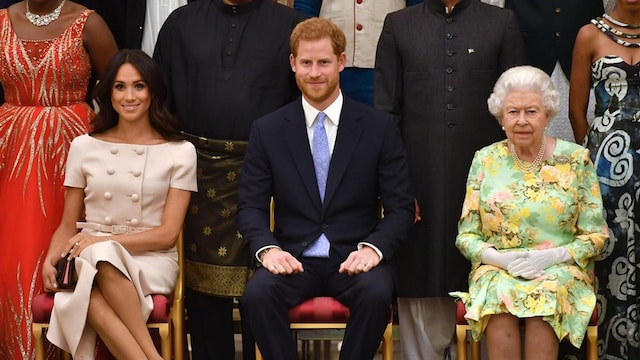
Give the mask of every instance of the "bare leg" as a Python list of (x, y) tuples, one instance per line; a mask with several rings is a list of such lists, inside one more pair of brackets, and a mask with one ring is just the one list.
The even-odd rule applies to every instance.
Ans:
[[(108, 262), (99, 262), (97, 265), (98, 271), (96, 278), (96, 283), (105, 301), (129, 332), (148, 359), (161, 359), (161, 358), (152, 340), (144, 320), (141, 316), (141, 307), (136, 290), (130, 280), (126, 277), (116, 268)], [(118, 334), (117, 339), (120, 339), (120, 334), (116, 332), (112, 334)]]
[(88, 322), (100, 337), (112, 354), (118, 359), (146, 359), (144, 352), (137, 343), (127, 328), (109, 306), (98, 288), (94, 288), (91, 294), (88, 313)]
[(495, 314), (491, 316), (485, 332), (489, 359), (494, 360), (498, 359), (513, 360), (521, 360), (521, 347), (519, 319), (511, 314)]
[(544, 360), (546, 359), (553, 360), (557, 359), (559, 344), (558, 338), (549, 324), (540, 317), (534, 317), (525, 319), (525, 359), (530, 360)]

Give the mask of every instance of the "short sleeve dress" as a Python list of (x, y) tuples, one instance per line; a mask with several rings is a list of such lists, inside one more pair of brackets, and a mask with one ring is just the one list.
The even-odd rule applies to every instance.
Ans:
[[(456, 244), (461, 253), (473, 263), (469, 278), (469, 293), (451, 293), (464, 301), (467, 311), (465, 317), (471, 326), (474, 339), (480, 339), (492, 314), (509, 313), (521, 318), (541, 316), (552, 327), (559, 339), (567, 337), (574, 346), (580, 347), (596, 301), (593, 285), (593, 259), (602, 249), (607, 238), (607, 233), (599, 187), (594, 168), (589, 158), (589, 151), (578, 145), (559, 139), (551, 157), (543, 163), (540, 171), (525, 173), (516, 168), (505, 140), (483, 148), (475, 154), (468, 177), (466, 194)], [(506, 270), (481, 263), (482, 252), (489, 247), (494, 247), (499, 251), (508, 251), (552, 248), (561, 246), (567, 249), (574, 262), (550, 266), (541, 277), (531, 280), (511, 276)]]
[[(192, 144), (186, 141), (170, 142), (154, 145), (137, 145), (106, 142), (87, 135), (82, 135), (72, 141), (67, 162), (65, 183), (67, 187), (84, 188), (86, 223), (106, 226), (117, 225), (141, 231), (159, 226), (169, 188), (196, 191), (196, 152)], [(47, 337), (52, 343), (72, 354), (74, 358), (93, 358), (96, 336), (95, 332), (86, 322), (90, 294), (96, 272), (96, 264), (100, 261), (108, 261), (130, 278), (137, 290), (142, 306), (143, 317), (147, 319), (153, 307), (150, 294), (168, 294), (173, 291), (178, 273), (177, 252), (175, 247), (171, 249), (130, 253), (116, 241), (106, 241), (91, 245), (82, 251), (76, 261), (78, 281), (74, 292), (56, 292), (50, 326)], [(113, 234), (85, 228), (81, 231), (100, 236), (108, 236)]]

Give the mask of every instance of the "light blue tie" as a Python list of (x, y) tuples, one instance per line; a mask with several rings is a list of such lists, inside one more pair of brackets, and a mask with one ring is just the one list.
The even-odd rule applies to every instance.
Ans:
[[(317, 116), (312, 143), (312, 152), (316, 176), (319, 191), (321, 200), (324, 200), (327, 178), (331, 156), (329, 149), (329, 144), (324, 125), (326, 114), (320, 111)], [(318, 239), (307, 249), (303, 253), (304, 256), (311, 257), (329, 257), (330, 242), (323, 232)]]

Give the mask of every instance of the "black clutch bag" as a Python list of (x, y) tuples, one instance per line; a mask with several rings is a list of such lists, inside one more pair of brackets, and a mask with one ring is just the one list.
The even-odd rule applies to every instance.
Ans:
[(67, 259), (67, 255), (65, 257), (59, 260), (56, 265), (57, 274), (56, 275), (56, 281), (59, 289), (72, 289), (75, 287), (77, 280), (75, 270), (75, 258)]

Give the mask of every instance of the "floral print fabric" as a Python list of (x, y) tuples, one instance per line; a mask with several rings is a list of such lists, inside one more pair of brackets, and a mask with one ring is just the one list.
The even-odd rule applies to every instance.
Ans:
[[(593, 259), (603, 247), (607, 237), (598, 182), (587, 150), (575, 144), (558, 139), (553, 155), (543, 163), (539, 172), (523, 173), (515, 166), (505, 140), (484, 148), (477, 152), (471, 165), (456, 245), (463, 255), (473, 263), (469, 278), (469, 293), (456, 292), (451, 294), (462, 299), (467, 309), (466, 318), (471, 326), (474, 339), (480, 340), (491, 314), (510, 313), (519, 318), (540, 316), (551, 325), (559, 339), (567, 337), (576, 348), (581, 344), (596, 301), (593, 286)], [(481, 263), (482, 251), (493, 246), (499, 251), (522, 251), (551, 248), (565, 246), (574, 262), (554, 265), (545, 270), (542, 276), (532, 280), (513, 277), (506, 270)]]

